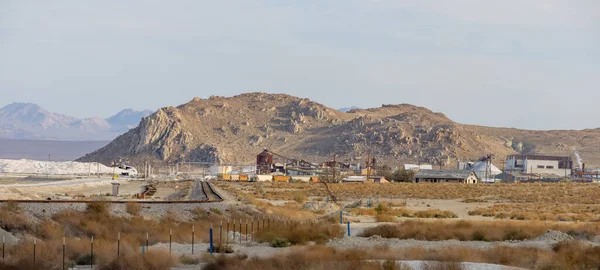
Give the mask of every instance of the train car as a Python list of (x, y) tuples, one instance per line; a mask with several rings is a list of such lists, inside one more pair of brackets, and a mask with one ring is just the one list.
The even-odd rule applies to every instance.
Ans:
[(240, 176), (239, 174), (239, 181), (246, 182), (250, 181), (249, 180), (249, 176), (245, 174), (241, 174)]
[(235, 174), (232, 174), (231, 177), (231, 181), (239, 181), (239, 175)]
[(257, 182), (272, 181), (273, 181), (273, 176), (271, 175), (256, 175), (253, 177), (253, 181)]
[(223, 180), (226, 181), (231, 181), (232, 179), (232, 175), (228, 174), (224, 174), (223, 176)]
[(310, 182), (316, 183), (320, 182), (319, 179), (320, 178), (316, 176), (312, 176), (310, 179)]
[(291, 178), (290, 176), (280, 176), (277, 175), (273, 176), (273, 181), (278, 182), (289, 182)]

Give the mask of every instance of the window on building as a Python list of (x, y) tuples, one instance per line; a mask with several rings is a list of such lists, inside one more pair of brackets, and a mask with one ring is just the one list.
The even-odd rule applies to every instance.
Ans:
[(546, 167), (543, 165), (537, 165), (537, 168), (539, 169), (543, 169)]
[(554, 169), (554, 166), (546, 166), (546, 169)]

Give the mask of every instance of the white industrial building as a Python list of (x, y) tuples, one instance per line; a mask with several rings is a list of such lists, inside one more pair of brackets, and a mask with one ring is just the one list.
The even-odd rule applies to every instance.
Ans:
[(516, 172), (532, 174), (551, 174), (565, 177), (571, 175), (573, 164), (572, 158), (564, 156), (552, 156), (530, 155), (512, 155), (507, 157), (505, 169), (508, 172)]

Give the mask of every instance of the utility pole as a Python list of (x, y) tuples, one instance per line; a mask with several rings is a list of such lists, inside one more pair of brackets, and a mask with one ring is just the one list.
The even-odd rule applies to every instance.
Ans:
[(366, 161), (367, 172), (366, 181), (364, 182), (369, 182), (370, 178), (371, 166), (371, 157), (372, 156), (368, 155), (367, 162)]
[(337, 164), (336, 161), (336, 154), (334, 154), (333, 157), (333, 165), (332, 169), (333, 167), (332, 178), (333, 178), (332, 180), (335, 184), (336, 182), (336, 172), (335, 168)]

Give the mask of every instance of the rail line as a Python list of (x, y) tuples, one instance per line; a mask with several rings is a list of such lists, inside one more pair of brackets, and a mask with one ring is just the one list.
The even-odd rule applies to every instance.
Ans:
[(159, 201), (149, 201), (127, 200), (123, 201), (123, 200), (118, 201), (102, 200), (0, 200), (0, 203), (12, 202), (19, 203), (73, 203), (71, 204), (80, 203), (91, 203), (98, 202), (114, 204), (122, 204), (132, 202), (142, 204), (191, 204), (206, 203), (219, 202), (223, 200), (182, 200), (174, 201), (176, 200), (168, 201), (163, 200)]
[(201, 181), (202, 189), (203, 194), (204, 194), (208, 201), (221, 201), (223, 200), (221, 196), (217, 193), (214, 190), (210, 184), (211, 183), (209, 183), (205, 181)]

